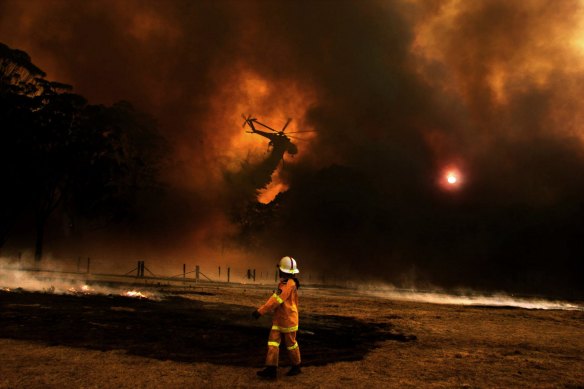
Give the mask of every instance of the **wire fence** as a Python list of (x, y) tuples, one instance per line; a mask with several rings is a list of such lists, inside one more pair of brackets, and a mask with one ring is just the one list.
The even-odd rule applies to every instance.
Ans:
[[(155, 264), (150, 268), (145, 260), (137, 260), (133, 266), (129, 266), (127, 271), (112, 270), (112, 265), (111, 261), (89, 257), (80, 257), (57, 261), (49, 259), (38, 262), (25, 258), (20, 253), (0, 262), (0, 268), (31, 272), (57, 273), (90, 277), (95, 279), (100, 276), (129, 278), (147, 283), (158, 281), (193, 283), (223, 283), (246, 284), (272, 284), (278, 282), (279, 278), (278, 268), (274, 267), (270, 269), (264, 268), (224, 265), (191, 265), (184, 263), (181, 268), (177, 266), (176, 272), (170, 272), (171, 267), (167, 265), (162, 268), (160, 264)], [(305, 272), (300, 275), (303, 284), (328, 285), (336, 285), (341, 286), (348, 281), (340, 277), (331, 276), (327, 277), (321, 274)]]

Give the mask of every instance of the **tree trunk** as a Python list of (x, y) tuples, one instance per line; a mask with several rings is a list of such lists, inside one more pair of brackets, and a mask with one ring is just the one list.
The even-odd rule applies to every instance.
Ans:
[(42, 198), (37, 206), (36, 217), (36, 230), (35, 253), (35, 267), (38, 267), (42, 259), (44, 239), (44, 235), (46, 223), (53, 211), (56, 209), (62, 198), (62, 194), (58, 191), (57, 180), (54, 180), (55, 184), (47, 187), (51, 188), (46, 190), (44, 202)]
[(40, 215), (37, 216), (36, 229), (35, 254), (35, 265), (38, 266), (42, 258), (43, 249), (44, 235), (45, 226), (46, 218)]

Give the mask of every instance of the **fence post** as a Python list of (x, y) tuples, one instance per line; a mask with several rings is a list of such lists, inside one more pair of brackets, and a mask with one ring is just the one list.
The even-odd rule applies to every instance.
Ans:
[(252, 274), (254, 283), (256, 280), (256, 269), (253, 269), (253, 273)]
[(137, 261), (137, 272), (136, 276), (138, 279), (141, 275), (141, 261)]
[(145, 261), (138, 261), (138, 273), (137, 277), (142, 278), (144, 277), (145, 263)]
[(218, 277), (220, 280), (221, 276), (221, 266), (219, 266), (218, 269)]
[(183, 264), (183, 278), (186, 278), (186, 264)]
[(199, 276), (200, 270), (199, 265), (196, 265), (195, 271), (196, 275), (195, 277), (197, 282), (199, 281)]
[(228, 267), (227, 270), (227, 281), (229, 284), (230, 280), (230, 267)]

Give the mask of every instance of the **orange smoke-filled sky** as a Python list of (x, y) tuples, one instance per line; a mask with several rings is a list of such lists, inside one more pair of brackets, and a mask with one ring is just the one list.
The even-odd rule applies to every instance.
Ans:
[[(285, 157), (285, 164), (276, 175), (270, 198), (281, 189), (291, 193), (284, 212), (287, 222), (265, 236), (273, 253), (292, 249), (316, 263), (328, 264), (329, 256), (346, 264), (347, 272), (365, 271), (355, 258), (365, 251), (373, 273), (380, 263), (392, 262), (396, 271), (409, 267), (408, 258), (427, 257), (428, 252), (441, 252), (424, 226), (428, 219), (445, 226), (456, 222), (442, 216), (458, 212), (477, 225), (477, 236), (448, 251), (450, 258), (467, 257), (474, 238), (480, 247), (494, 247), (499, 209), (553, 209), (558, 206), (576, 207), (584, 186), (578, 178), (584, 166), (584, 114), (581, 108), (584, 89), (584, 3), (576, 0), (543, 1), (461, 0), (427, 1), (221, 1), (5, 0), (0, 3), (0, 41), (29, 53), (34, 63), (47, 72), (48, 78), (68, 83), (95, 104), (127, 100), (157, 119), (161, 131), (173, 144), (172, 162), (163, 179), (182, 205), (161, 210), (165, 217), (156, 231), (167, 237), (160, 250), (188, 251), (206, 241), (216, 250), (225, 230), (233, 231), (223, 205), (226, 172), (237, 172), (245, 162), (260, 162), (267, 154), (267, 140), (244, 132), (241, 114), (250, 114), (279, 129), (290, 116), (293, 120), (287, 131), (316, 130), (297, 142), (299, 154)], [(457, 190), (444, 189), (440, 182), (449, 168), (460, 174)], [(565, 220), (543, 212), (535, 223), (527, 213), (521, 223), (545, 224), (546, 220)], [(340, 236), (345, 238), (340, 246), (333, 243)], [(324, 183), (330, 188), (313, 189)]]

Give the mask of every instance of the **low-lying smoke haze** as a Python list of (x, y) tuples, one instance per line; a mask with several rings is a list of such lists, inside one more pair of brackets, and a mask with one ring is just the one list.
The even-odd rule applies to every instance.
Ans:
[(397, 289), (391, 286), (385, 285), (376, 285), (375, 287), (367, 286), (360, 286), (359, 288), (362, 293), (397, 301), (402, 301), (419, 302), (433, 304), (467, 306), (510, 308), (518, 308), (544, 310), (559, 310), (584, 311), (584, 306), (574, 303), (565, 301), (551, 300), (540, 298), (517, 297), (512, 295), (500, 293), (492, 295), (479, 294), (472, 292), (449, 293), (444, 291), (425, 291)]
[[(81, 275), (68, 274), (68, 275), (51, 272), (40, 272), (34, 273), (24, 269), (21, 265), (4, 258), (0, 258), (0, 291), (7, 292), (36, 292), (79, 295), (92, 294), (118, 295), (137, 298), (147, 298), (155, 300), (159, 300), (163, 297), (158, 293), (151, 290), (144, 290), (140, 291), (131, 285), (118, 284), (118, 286), (108, 286), (103, 282), (95, 282), (90, 285), (85, 281)], [(61, 269), (60, 263), (56, 262), (51, 262), (48, 267), (53, 269)]]
[[(170, 142), (171, 150), (162, 178), (165, 188), (164, 196), (143, 200), (141, 221), (72, 237), (63, 233), (62, 222), (56, 215), (46, 245), (55, 257), (80, 255), (140, 259), (174, 266), (195, 257), (210, 264), (270, 265), (283, 255), (294, 255), (302, 271), (345, 279), (388, 281), (401, 284), (460, 286), (583, 296), (584, 288), (584, 179), (584, 117), (581, 97), (584, 92), (584, 4), (577, 0), (512, 2), (501, 0), (455, 1), (159, 1), (2, 1), (0, 5), (0, 42), (27, 52), (50, 79), (68, 83), (91, 102), (108, 104), (125, 99), (156, 119), (161, 133)], [(299, 147), (297, 156), (284, 155), (284, 163), (271, 178), (283, 192), (271, 203), (257, 208), (260, 219), (248, 224), (246, 245), (237, 245), (232, 238), (241, 235), (242, 225), (232, 219), (233, 202), (249, 200), (250, 188), (230, 183), (246, 166), (267, 158), (268, 140), (242, 129), (242, 112), (280, 129), (291, 116), (289, 131), (317, 131), (291, 140)], [(26, 244), (27, 235), (18, 229), (7, 244), (16, 249)], [(460, 177), (448, 187), (446, 174), (454, 169)]]

